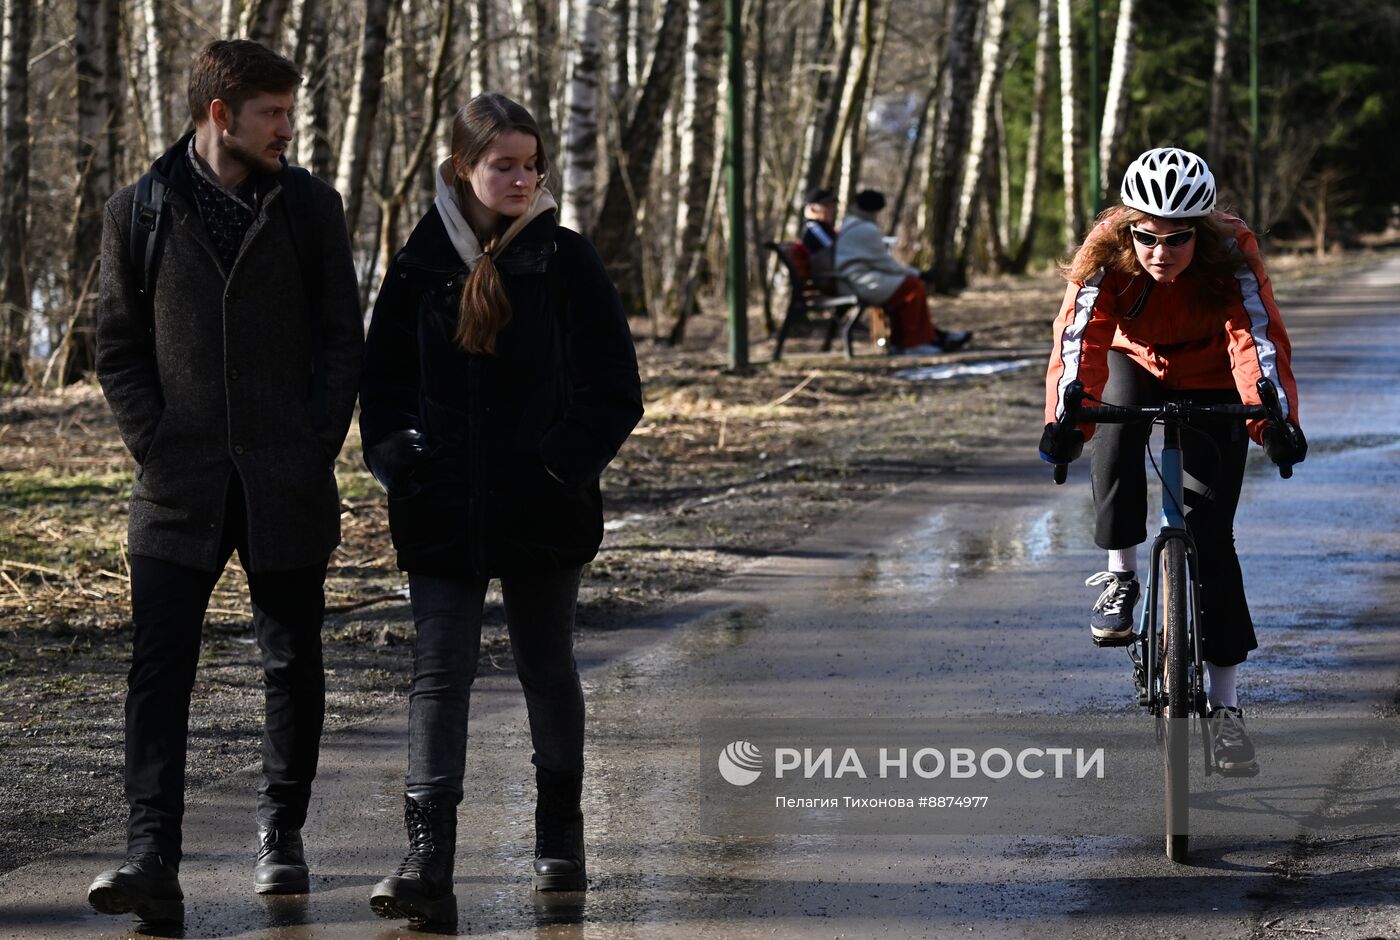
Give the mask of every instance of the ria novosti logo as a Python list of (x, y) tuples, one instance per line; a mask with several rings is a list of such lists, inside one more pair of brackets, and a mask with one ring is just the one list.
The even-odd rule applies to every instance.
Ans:
[(718, 767), (721, 775), (729, 783), (736, 786), (748, 786), (757, 780), (761, 774), (763, 764), (761, 751), (750, 742), (739, 740), (731, 743), (724, 748), (718, 759)]

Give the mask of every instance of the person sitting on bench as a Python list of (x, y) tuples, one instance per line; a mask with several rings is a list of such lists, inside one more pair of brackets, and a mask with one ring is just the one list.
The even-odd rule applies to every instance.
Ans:
[(810, 278), (813, 286), (823, 294), (834, 295), (842, 292), (835, 271), (835, 247), (838, 233), (835, 227), (836, 205), (836, 194), (828, 188), (813, 187), (806, 195), (803, 213), (804, 220), (799, 241), (807, 253)]
[(884, 194), (875, 190), (864, 190), (855, 195), (854, 204), (840, 230), (835, 249), (837, 273), (863, 304), (882, 307), (888, 315), (892, 334), (890, 348), (891, 354), (930, 355), (953, 351), (965, 345), (971, 338), (971, 331), (944, 330), (936, 327), (928, 308), (924, 272), (899, 262), (890, 253), (876, 219), (886, 203)]

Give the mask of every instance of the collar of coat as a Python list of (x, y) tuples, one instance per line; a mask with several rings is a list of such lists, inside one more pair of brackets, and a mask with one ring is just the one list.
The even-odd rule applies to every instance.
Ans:
[[(150, 172), (193, 206), (194, 200), (192, 171), (187, 157), (195, 132), (191, 129), (163, 154), (152, 163)], [(259, 201), (266, 198), (271, 191), (279, 186), (285, 189), (284, 178), (290, 169), (284, 156), (279, 158), (283, 168), (276, 173), (263, 173), (255, 171), (250, 175), (256, 185)]]
[[(436, 193), (434, 203), (449, 238), (459, 257), (470, 271), (484, 254), (479, 239), (465, 218), (452, 182), (453, 176), (452, 162), (450, 158), (442, 163), (436, 176)], [(503, 257), (505, 250), (534, 220), (548, 212), (557, 211), (557, 202), (545, 187), (539, 186), (526, 211), (512, 222), (500, 239), (495, 249), (497, 259)]]

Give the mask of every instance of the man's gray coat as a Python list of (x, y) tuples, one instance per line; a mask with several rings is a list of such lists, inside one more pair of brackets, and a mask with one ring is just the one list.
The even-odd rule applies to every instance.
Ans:
[[(339, 541), (339, 502), (333, 467), (352, 418), (362, 356), (362, 317), (341, 197), (320, 180), (290, 184), (288, 168), (266, 179), (258, 213), (230, 270), (225, 270), (195, 208), (186, 156), (187, 135), (151, 168), (168, 186), (162, 252), (149, 312), (139, 306), (128, 248), (135, 186), (121, 190), (106, 203), (97, 314), (97, 372), (125, 443), (138, 465), (129, 514), (129, 552), (215, 572), (229, 482), (242, 485), (248, 518), (248, 571), (290, 570), (324, 562)], [(298, 226), (312, 226), (321, 251), (303, 261), (321, 266), (319, 272), (303, 272), (287, 211), (292, 191), (297, 193)], [(312, 408), (314, 346), (319, 332), (324, 407)], [(313, 329), (310, 310), (315, 276), (320, 276), (319, 331)]]

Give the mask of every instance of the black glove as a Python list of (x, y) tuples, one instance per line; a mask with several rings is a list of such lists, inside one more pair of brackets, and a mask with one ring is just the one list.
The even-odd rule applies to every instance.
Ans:
[(1277, 424), (1272, 422), (1266, 425), (1262, 433), (1262, 443), (1266, 454), (1272, 462), (1281, 467), (1288, 467), (1304, 462), (1309, 447), (1300, 427), (1289, 423)]
[(1048, 423), (1045, 427), (1039, 447), (1039, 453), (1042, 460), (1055, 465), (1067, 464), (1078, 458), (1083, 453), (1084, 435), (1077, 427), (1060, 423)]
[(422, 462), (428, 450), (422, 434), (415, 429), (405, 429), (393, 432), (365, 452), (365, 460), (375, 478), (387, 492), (392, 492), (399, 486), (412, 470)]

